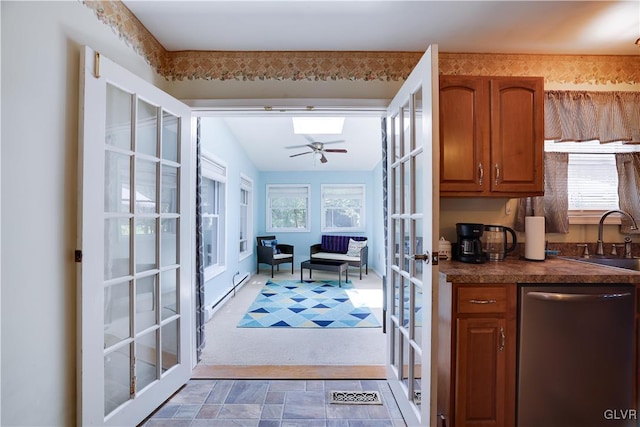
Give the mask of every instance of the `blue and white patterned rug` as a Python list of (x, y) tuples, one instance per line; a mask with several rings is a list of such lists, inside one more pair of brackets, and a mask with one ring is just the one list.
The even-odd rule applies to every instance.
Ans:
[(371, 310), (358, 296), (358, 292), (353, 286), (351, 282), (342, 282), (342, 287), (338, 287), (338, 282), (333, 280), (317, 281), (303, 281), (287, 280), (275, 282), (269, 280), (260, 292), (239, 323), (238, 327), (252, 328), (275, 327), (312, 328), (341, 328), (380, 327), (380, 323)]

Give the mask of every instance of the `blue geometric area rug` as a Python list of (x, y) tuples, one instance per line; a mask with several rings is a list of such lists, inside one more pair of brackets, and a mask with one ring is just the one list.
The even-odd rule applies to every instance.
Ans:
[(368, 306), (359, 301), (358, 292), (350, 282), (342, 282), (342, 287), (338, 287), (338, 282), (333, 280), (315, 281), (306, 281), (286, 280), (275, 282), (269, 280), (260, 292), (253, 303), (239, 323), (237, 327), (250, 328), (283, 327), (302, 328), (343, 328), (380, 327), (380, 324)]

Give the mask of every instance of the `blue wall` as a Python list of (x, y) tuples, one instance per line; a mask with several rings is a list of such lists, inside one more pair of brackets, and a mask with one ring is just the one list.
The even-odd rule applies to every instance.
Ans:
[[(258, 171), (242, 148), (237, 142), (224, 122), (220, 118), (206, 117), (201, 117), (201, 128), (202, 153), (210, 155), (227, 166), (226, 201), (226, 238), (227, 244), (225, 265), (226, 263), (226, 270), (205, 283), (205, 305), (209, 307), (220, 298), (224, 296), (233, 286), (234, 273), (255, 273), (255, 254), (240, 260), (239, 256), (239, 245), (240, 225), (238, 219), (240, 215), (240, 175), (242, 174), (253, 180), (253, 202), (254, 206), (253, 219), (253, 236), (250, 236), (249, 247), (255, 247), (255, 234), (258, 229), (258, 219), (256, 211), (260, 209), (259, 194), (261, 190)], [(236, 278), (236, 282), (240, 279)]]
[[(366, 188), (365, 199), (365, 232), (329, 233), (363, 236), (368, 237), (369, 255), (369, 269), (375, 269), (381, 272), (385, 269), (378, 265), (380, 246), (385, 243), (380, 239), (383, 235), (382, 210), (382, 169), (381, 164), (371, 171), (356, 171), (330, 172), (316, 171), (294, 172), (260, 172), (260, 187), (258, 193), (258, 235), (265, 235), (275, 234), (266, 232), (266, 185), (271, 184), (310, 184), (310, 196), (311, 200), (310, 213), (311, 228), (309, 232), (292, 232), (288, 233), (280, 232), (276, 234), (278, 242), (295, 245), (295, 258), (296, 264), (309, 258), (309, 250), (310, 246), (321, 241), (321, 184), (331, 183), (340, 184), (365, 184)], [(385, 262), (383, 257), (381, 262)]]
[[(205, 305), (210, 307), (232, 289), (235, 272), (255, 274), (256, 270), (255, 236), (275, 233), (266, 233), (266, 184), (309, 184), (311, 188), (311, 207), (310, 211), (311, 227), (310, 232), (276, 233), (278, 240), (295, 246), (295, 269), (299, 268), (299, 263), (309, 258), (309, 246), (320, 242), (321, 236), (321, 183), (347, 184), (354, 183), (365, 184), (366, 231), (343, 233), (350, 235), (359, 235), (368, 237), (369, 253), (369, 269), (382, 274), (385, 270), (382, 185), (382, 160), (372, 171), (354, 171), (332, 172), (315, 171), (295, 172), (259, 172), (221, 118), (201, 117), (201, 130), (202, 152), (227, 166), (226, 201), (226, 236), (227, 240), (226, 261), (226, 270), (205, 283)], [(240, 202), (240, 174), (246, 175), (254, 181), (253, 194), (254, 209), (253, 216), (253, 232), (249, 243), (253, 248), (253, 255), (240, 260), (238, 248), (239, 224), (235, 219), (239, 218)], [(269, 267), (262, 264), (261, 268), (265, 271)]]

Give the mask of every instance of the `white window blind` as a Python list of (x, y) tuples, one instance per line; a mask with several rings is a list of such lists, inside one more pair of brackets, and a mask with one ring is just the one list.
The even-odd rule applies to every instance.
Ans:
[(639, 151), (640, 147), (619, 142), (602, 144), (598, 141), (572, 142), (565, 142), (557, 143), (553, 141), (545, 141), (545, 152), (569, 152), (568, 175), (569, 213), (578, 214), (582, 212), (593, 211), (600, 212), (612, 209), (618, 209), (618, 178), (614, 153), (623, 152)]
[(310, 185), (267, 185), (267, 231), (275, 232), (276, 231), (310, 231), (309, 215)]
[(323, 232), (334, 231), (362, 231), (365, 227), (365, 186), (362, 184), (329, 184), (321, 186), (322, 200), (322, 222), (321, 226)]

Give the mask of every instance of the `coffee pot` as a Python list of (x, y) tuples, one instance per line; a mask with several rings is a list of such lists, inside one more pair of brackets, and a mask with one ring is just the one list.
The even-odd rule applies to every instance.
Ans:
[[(485, 225), (483, 234), (484, 236), (483, 251), (489, 261), (499, 261), (504, 260), (506, 254), (515, 250), (517, 243), (516, 234), (514, 230), (508, 227), (497, 225)], [(507, 233), (511, 235), (511, 243), (509, 246), (508, 242)]]

